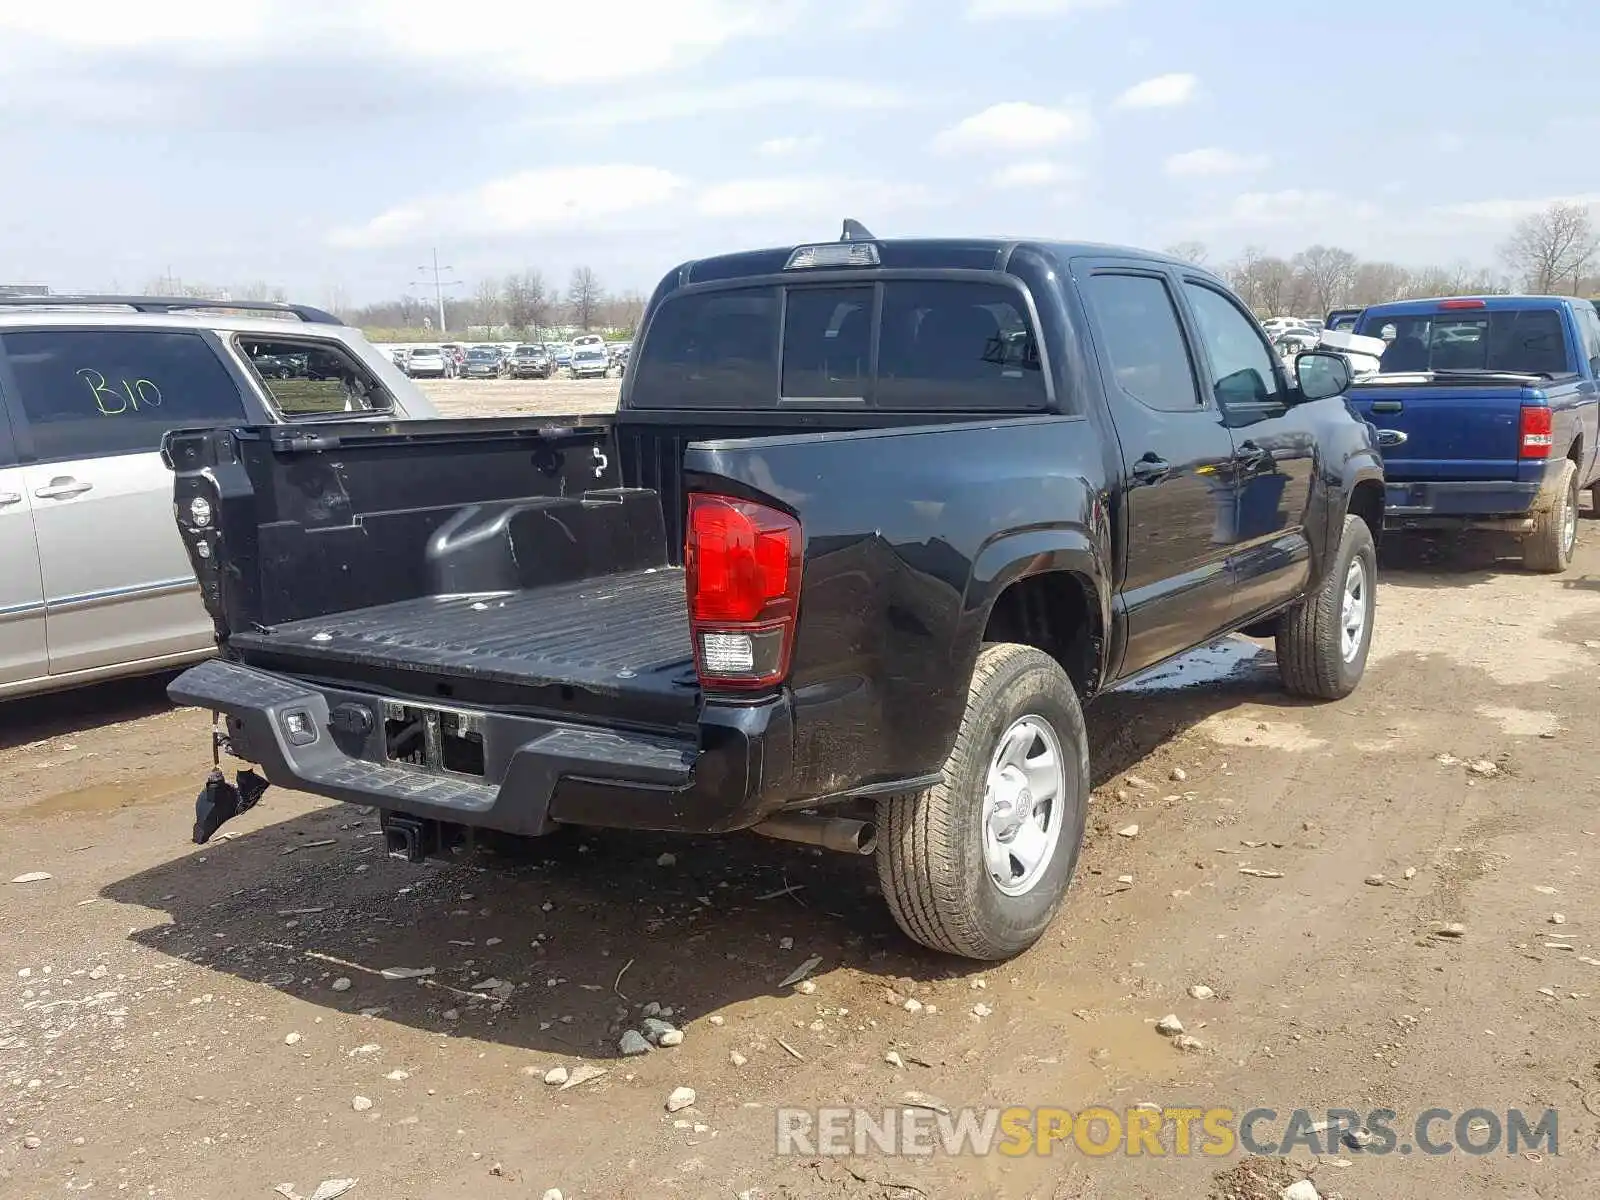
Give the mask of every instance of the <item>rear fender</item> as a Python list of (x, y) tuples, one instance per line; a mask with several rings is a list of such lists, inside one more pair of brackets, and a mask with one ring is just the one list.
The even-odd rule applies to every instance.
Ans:
[[(970, 677), (994, 606), (1009, 587), (1026, 579), (1054, 572), (1075, 575), (1091, 594), (1089, 605), (1096, 636), (1091, 679), (1087, 681), (1089, 694), (1113, 674), (1115, 645), (1111, 633), (1111, 569), (1086, 529), (1069, 527), (1023, 529), (997, 537), (985, 546), (972, 566), (960, 642), (952, 658)], [(1098, 545), (1110, 546), (1109, 535), (1098, 539)]]
[[(1308, 590), (1316, 590), (1337, 556), (1342, 539), (1345, 515), (1360, 515), (1369, 524), (1375, 545), (1382, 539), (1385, 475), (1381, 458), (1375, 448), (1365, 447), (1344, 459), (1337, 502), (1326, 504), (1327, 525), (1320, 553), (1314, 555), (1315, 569)], [(1376, 491), (1375, 501), (1366, 498)]]
[(1095, 581), (1108, 575), (1090, 547), (1112, 544), (1097, 478), (1100, 444), (1081, 419), (1044, 416), (690, 443), (684, 454), (685, 488), (734, 494), (783, 508), (800, 518), (805, 540), (800, 601), (789, 685), (795, 731), (793, 799), (844, 793), (887, 782), (921, 779), (940, 770), (954, 741), (966, 705), (969, 681), (990, 609), (1006, 584), (1035, 570), (1078, 569)]

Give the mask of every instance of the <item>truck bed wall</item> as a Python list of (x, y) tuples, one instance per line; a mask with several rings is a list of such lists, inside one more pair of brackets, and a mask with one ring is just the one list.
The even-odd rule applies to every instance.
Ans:
[(779, 437), (824, 432), (845, 432), (913, 425), (945, 423), (953, 419), (950, 414), (834, 411), (802, 414), (783, 410), (719, 414), (708, 412), (682, 413), (651, 411), (625, 413), (617, 426), (617, 446), (621, 462), (622, 478), (629, 486), (651, 489), (660, 495), (669, 563), (682, 565), (686, 503), (684, 475), (685, 452), (690, 443), (754, 437)]
[[(619, 473), (606, 429), (543, 434), (531, 428), (456, 436), (441, 427), (434, 433), (400, 437), (330, 431), (308, 446), (288, 446), (265, 431), (244, 430), (209, 463), (221, 496), (221, 551), (227, 628), (241, 630), (433, 595), (510, 591), (665, 565), (666, 544), (659, 506), (652, 492), (617, 487)], [(211, 438), (235, 438), (229, 431), (212, 431)]]

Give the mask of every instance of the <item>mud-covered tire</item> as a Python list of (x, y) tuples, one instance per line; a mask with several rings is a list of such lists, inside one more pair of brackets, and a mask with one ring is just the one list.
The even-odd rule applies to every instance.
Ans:
[[(918, 794), (881, 799), (877, 804), (878, 845), (875, 856), (881, 888), (896, 921), (908, 936), (930, 948), (973, 959), (1002, 961), (1028, 948), (1041, 937), (1068, 889), (1081, 847), (1091, 784), (1084, 722), (1076, 691), (1058, 663), (1040, 650), (1020, 644), (992, 643), (982, 648), (972, 675), (967, 704), (955, 742), (938, 783)], [(1059, 794), (1043, 806), (1049, 815), (1042, 819), (1055, 833), (1038, 873), (1019, 894), (1003, 891), (986, 858), (986, 790), (1004, 735), (1026, 722), (1039, 722), (1054, 738), (1060, 765)], [(1042, 733), (1035, 746), (1050, 748)]]
[(1554, 489), (1557, 500), (1548, 511), (1535, 514), (1535, 528), (1524, 537), (1522, 545), (1523, 566), (1528, 570), (1545, 573), (1561, 573), (1571, 565), (1576, 545), (1577, 517), (1579, 504), (1577, 470), (1571, 460), (1563, 461)]
[[(1333, 566), (1317, 591), (1283, 614), (1278, 623), (1275, 644), (1280, 676), (1285, 689), (1294, 694), (1324, 700), (1341, 699), (1355, 690), (1362, 677), (1371, 645), (1377, 578), (1376, 552), (1370, 529), (1359, 516), (1347, 515)], [(1349, 603), (1357, 568), (1360, 572), (1359, 613), (1361, 621), (1358, 636), (1347, 638), (1355, 607)]]

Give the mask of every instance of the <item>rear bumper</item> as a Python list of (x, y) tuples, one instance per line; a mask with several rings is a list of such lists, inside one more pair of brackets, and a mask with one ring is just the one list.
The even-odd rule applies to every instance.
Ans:
[(1515, 532), (1531, 528), (1534, 513), (1546, 506), (1543, 502), (1544, 482), (1484, 481), (1417, 482), (1387, 482), (1385, 492), (1385, 527), (1390, 528), (1427, 528), (1464, 527), (1500, 529)]
[[(782, 695), (759, 705), (705, 706), (698, 735), (664, 736), (477, 710), (485, 770), (481, 776), (429, 770), (390, 761), (385, 755), (384, 699), (376, 695), (308, 683), (222, 660), (209, 660), (180, 675), (167, 689), (174, 702), (224, 713), (234, 753), (259, 765), (270, 783), (335, 799), (434, 820), (525, 835), (547, 833), (557, 824), (712, 833), (748, 827), (781, 807), (792, 741), (789, 705)], [(330, 726), (330, 712), (364, 710), (371, 718), (370, 729), (346, 720)], [(290, 734), (292, 716), (312, 734)]]

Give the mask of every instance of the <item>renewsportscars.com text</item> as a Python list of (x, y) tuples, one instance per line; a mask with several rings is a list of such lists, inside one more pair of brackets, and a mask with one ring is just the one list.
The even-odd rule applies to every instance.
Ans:
[(1429, 1108), (1409, 1118), (1389, 1109), (1273, 1110), (1148, 1104), (1119, 1110), (1098, 1106), (1075, 1110), (1051, 1107), (936, 1109), (926, 1107), (782, 1109), (776, 1111), (776, 1153), (839, 1156), (875, 1153), (900, 1156), (1014, 1156), (1078, 1153), (1090, 1156), (1227, 1156), (1237, 1152), (1273, 1156), (1294, 1154), (1475, 1155), (1534, 1153), (1560, 1154), (1558, 1111)]

